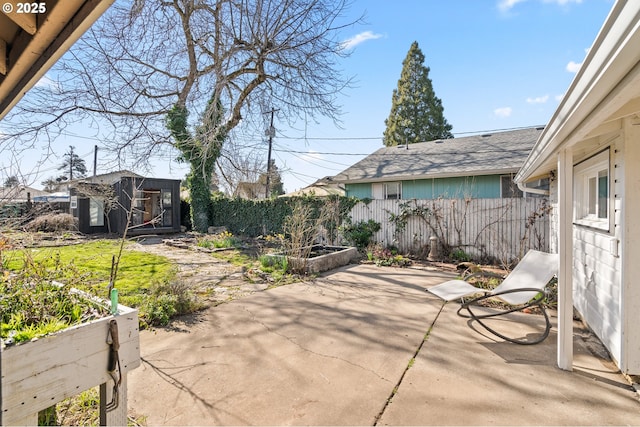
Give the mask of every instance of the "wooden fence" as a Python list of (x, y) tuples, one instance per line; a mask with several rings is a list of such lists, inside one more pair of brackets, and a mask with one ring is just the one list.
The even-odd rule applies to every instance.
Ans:
[(385, 246), (395, 246), (403, 253), (426, 256), (430, 250), (429, 243), (432, 236), (437, 238), (440, 252), (446, 254), (456, 253), (459, 258), (463, 258), (463, 252), (475, 260), (507, 263), (522, 256), (528, 249), (549, 250), (549, 215), (550, 205), (546, 198), (512, 198), (508, 199), (446, 199), (424, 200), (376, 200), (358, 203), (349, 214), (354, 224), (363, 221), (373, 220), (381, 224), (381, 230), (374, 235), (374, 240)]

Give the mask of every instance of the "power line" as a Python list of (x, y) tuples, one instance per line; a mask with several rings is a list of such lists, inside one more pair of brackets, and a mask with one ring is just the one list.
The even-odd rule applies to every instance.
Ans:
[[(274, 149), (274, 151), (283, 152), (294, 154), (314, 154), (344, 156), (387, 156), (391, 153), (386, 152), (384, 153), (354, 153), (332, 152), (315, 152), (288, 150)], [(531, 150), (527, 149), (521, 149), (511, 150), (497, 149), (495, 150), (477, 150), (473, 153), (505, 153), (528, 152)], [(414, 156), (417, 154), (414, 149), (413, 153), (411, 149), (407, 150), (401, 150), (399, 149), (397, 153), (392, 153), (393, 155), (406, 156)], [(427, 153), (430, 157), (442, 155), (450, 156), (453, 153), (448, 152), (444, 153)], [(398, 146), (403, 148), (404, 146)]]
[[(381, 140), (384, 138), (381, 136), (369, 137), (309, 137), (305, 136), (301, 137), (288, 136), (283, 134), (277, 136), (282, 139), (297, 140), (339, 141), (358, 140)], [(468, 135), (488, 133), (497, 132), (502, 132), (525, 129), (534, 128), (544, 126), (542, 125), (535, 126), (524, 126), (508, 128), (503, 128), (483, 130), (459, 132), (452, 132), (453, 135)]]
[[(304, 140), (315, 141), (339, 141), (362, 140), (382, 140), (383, 136), (374, 136), (366, 137), (362, 136), (354, 137), (312, 137), (304, 136), (300, 137), (287, 135), (282, 133), (278, 133), (278, 138), (282, 139), (304, 141)], [(501, 132), (540, 127), (544, 125), (537, 125), (535, 126), (525, 126), (506, 128), (501, 128), (481, 130), (458, 132), (452, 132), (453, 135), (469, 135), (496, 132)], [(67, 131), (60, 131), (59, 134), (61, 135), (103, 142), (105, 138), (94, 137), (90, 136), (81, 135)], [(255, 141), (264, 142), (257, 139)]]

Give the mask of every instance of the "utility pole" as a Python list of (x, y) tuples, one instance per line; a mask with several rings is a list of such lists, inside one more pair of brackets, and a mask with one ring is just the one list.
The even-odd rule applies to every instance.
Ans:
[(94, 160), (93, 171), (93, 175), (95, 178), (97, 171), (97, 163), (98, 147), (96, 144), (94, 147)]
[(264, 113), (271, 113), (270, 125), (269, 129), (265, 133), (269, 138), (269, 143), (267, 163), (266, 187), (265, 190), (265, 198), (268, 199), (270, 192), (270, 178), (271, 162), (272, 142), (275, 135), (275, 129), (273, 125), (274, 119), (274, 113), (279, 109), (273, 109)]
[(69, 174), (69, 180), (70, 182), (73, 178), (73, 163), (74, 155), (73, 151), (74, 147), (72, 146), (70, 146), (69, 163), (69, 169), (70, 167)]

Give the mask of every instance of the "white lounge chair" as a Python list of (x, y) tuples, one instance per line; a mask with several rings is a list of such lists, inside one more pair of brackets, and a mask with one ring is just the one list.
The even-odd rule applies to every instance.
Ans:
[[(558, 254), (550, 254), (534, 250), (530, 250), (502, 282), (499, 286), (491, 290), (477, 288), (463, 280), (452, 280), (425, 290), (446, 301), (462, 299), (462, 304), (457, 313), (463, 317), (473, 319), (494, 335), (513, 343), (527, 345), (540, 343), (548, 336), (551, 326), (548, 315), (542, 302), (546, 296), (545, 289), (550, 280), (558, 273)], [(536, 339), (510, 338), (496, 331), (485, 324), (482, 319), (490, 318), (517, 311), (534, 306), (539, 307), (545, 318), (546, 324), (544, 332)], [(498, 298), (509, 306), (506, 309), (488, 314), (475, 314), (471, 307), (488, 298)], [(462, 298), (483, 292), (483, 295), (466, 301)], [(464, 308), (468, 313), (460, 313)]]

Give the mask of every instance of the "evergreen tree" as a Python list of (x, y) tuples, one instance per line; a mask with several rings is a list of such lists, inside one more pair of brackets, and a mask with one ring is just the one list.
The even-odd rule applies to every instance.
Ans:
[(417, 42), (413, 42), (404, 61), (402, 70), (397, 89), (393, 90), (391, 111), (389, 117), (385, 121), (386, 127), (383, 140), (384, 145), (391, 146), (402, 144), (424, 142), (439, 139), (454, 138), (451, 132), (452, 127), (444, 117), (442, 102), (435, 94), (429, 75), (430, 68), (424, 65), (424, 56)]
[(74, 152), (75, 146), (69, 146), (69, 151), (63, 154), (63, 161), (58, 170), (62, 170), (69, 174), (67, 179), (71, 180), (75, 178), (84, 178), (87, 173), (87, 168), (84, 160)]
[[(269, 188), (269, 197), (276, 197), (285, 193), (283, 184), (280, 172), (275, 163), (275, 160), (271, 160), (271, 165), (269, 175), (269, 179), (270, 183)], [(266, 188), (266, 184), (267, 172), (263, 172), (258, 179), (258, 183)]]
[(20, 183), (18, 176), (14, 175), (7, 177), (4, 182), (4, 187), (15, 187), (19, 185)]

